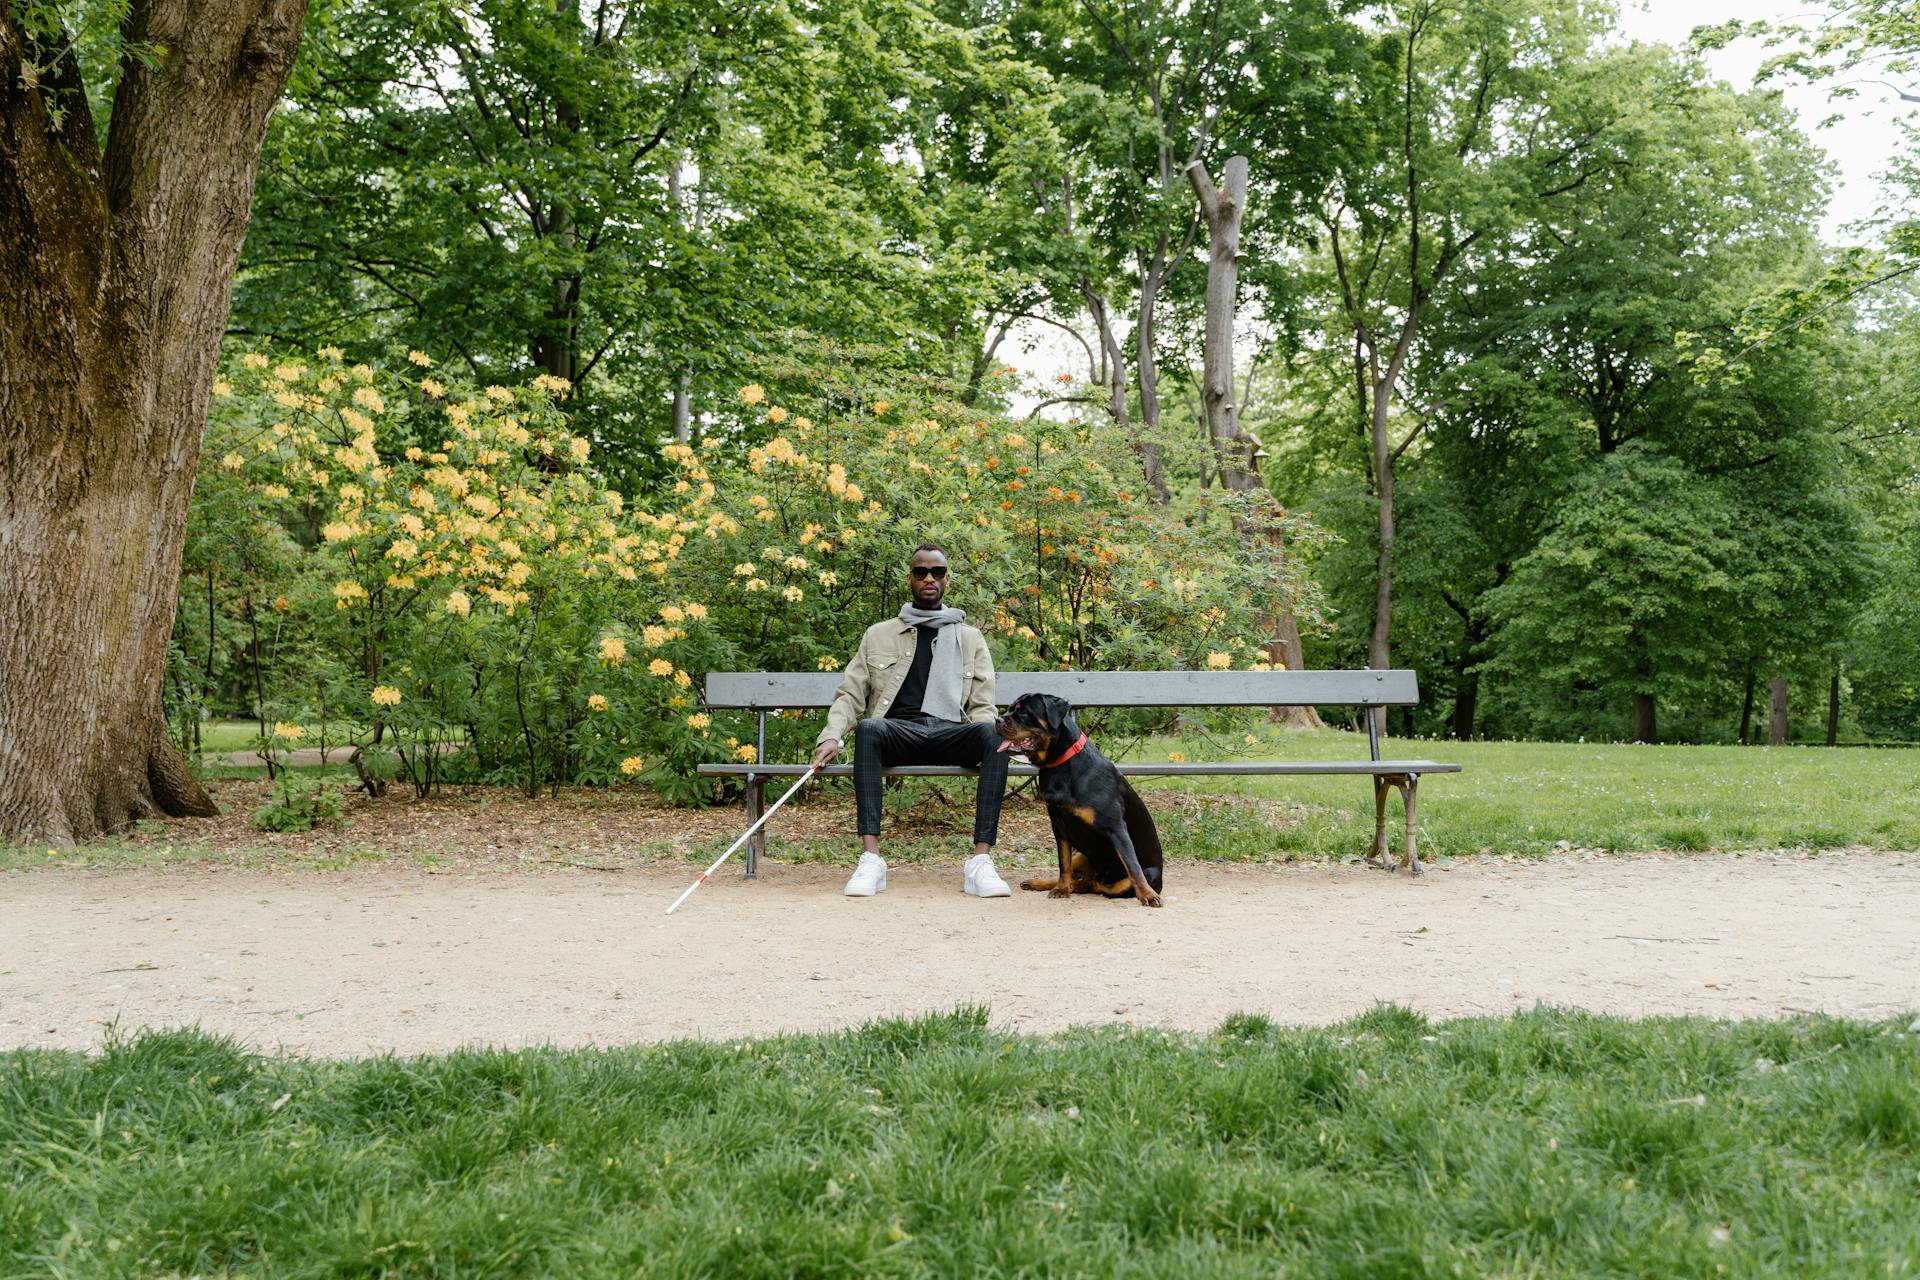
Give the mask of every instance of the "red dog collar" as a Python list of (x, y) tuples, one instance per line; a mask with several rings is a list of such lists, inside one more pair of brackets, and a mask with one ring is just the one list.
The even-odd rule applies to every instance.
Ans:
[(1054, 761), (1040, 767), (1049, 768), (1059, 767), (1088, 745), (1088, 737), (1083, 731), (1078, 738), (1075, 743)]

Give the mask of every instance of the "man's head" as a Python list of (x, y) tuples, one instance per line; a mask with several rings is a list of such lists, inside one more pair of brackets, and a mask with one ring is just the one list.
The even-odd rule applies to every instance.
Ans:
[(909, 562), (908, 583), (910, 598), (915, 606), (928, 610), (940, 608), (949, 581), (947, 559), (943, 548), (934, 543), (922, 543), (914, 549)]

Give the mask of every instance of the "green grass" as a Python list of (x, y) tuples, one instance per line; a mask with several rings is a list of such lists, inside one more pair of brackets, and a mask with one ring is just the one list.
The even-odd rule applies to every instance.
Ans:
[[(1423, 777), (1416, 810), (1423, 859), (1484, 852), (1537, 856), (1563, 848), (1617, 852), (1840, 848), (1920, 849), (1920, 795), (1908, 778), (1920, 756), (1870, 748), (1762, 748), (1388, 739), (1383, 756), (1461, 764), (1464, 772)], [(1243, 861), (1344, 859), (1362, 856), (1371, 846), (1374, 824), (1371, 780), (1364, 777), (1219, 777), (1188, 779), (1144, 778), (1135, 782), (1150, 803), (1156, 789), (1263, 798), (1302, 806), (1278, 827), (1256, 811), (1232, 804), (1206, 805), (1198, 815), (1160, 813), (1155, 819), (1171, 856), (1189, 860)], [(1365, 735), (1329, 730), (1309, 733), (1265, 732), (1251, 745), (1238, 735), (1149, 739), (1125, 752), (1127, 761), (1160, 761), (1176, 750), (1189, 761), (1293, 759), (1366, 760)], [(937, 786), (970, 814), (973, 782), (909, 782), (888, 795), (889, 813), (899, 814)], [(915, 838), (906, 822), (897, 822), (887, 856), (951, 858), (955, 845), (952, 838)], [(776, 857), (845, 862), (848, 841), (783, 841), (776, 835), (769, 844)], [(1397, 791), (1388, 800), (1388, 831), (1396, 851), (1405, 828)]]
[(1900, 1276), (1920, 1266), (1920, 1042), (1901, 1021), (1633, 1022), (1562, 1011), (1437, 1024), (1386, 1006), (1332, 1029), (1279, 1029), (1261, 1017), (1235, 1016), (1209, 1037), (1111, 1027), (1040, 1039), (995, 1033), (981, 1009), (818, 1036), (585, 1051), (462, 1052), (442, 1057), (331, 1062), (253, 1057), (226, 1041), (183, 1030), (111, 1042), (100, 1055), (20, 1050), (0, 1059), (0, 1274), (71, 1277), (209, 1273), (284, 1276), (1330, 1276)]
[[(201, 726), (201, 750), (209, 754), (251, 751), (255, 748), (260, 732), (259, 722), (255, 720), (220, 719), (203, 722)], [(339, 747), (347, 744), (354, 733), (365, 734), (370, 731), (370, 726), (335, 721), (330, 727), (327, 741), (328, 747)], [(320, 725), (304, 724), (305, 735), (292, 745), (300, 748), (320, 746)], [(456, 727), (445, 730), (447, 741), (464, 741), (464, 731)], [(272, 722), (267, 726), (271, 733)]]
[[(1886, 750), (1411, 740), (1388, 739), (1382, 755), (1461, 764), (1464, 772), (1423, 777), (1417, 810), (1422, 848), (1439, 855), (1481, 852), (1541, 854), (1559, 847), (1620, 851), (1841, 847), (1920, 848), (1920, 796), (1907, 780), (1920, 757)], [(1268, 779), (1149, 780), (1147, 785), (1290, 799), (1313, 806), (1305, 821), (1264, 841), (1275, 851), (1313, 856), (1331, 849), (1362, 849), (1372, 841), (1372, 786), (1366, 778), (1292, 777)], [(1365, 736), (1329, 730), (1320, 733), (1266, 735), (1245, 759), (1365, 759)], [(1214, 743), (1192, 739), (1175, 745), (1192, 761), (1224, 758)], [(1156, 741), (1131, 754), (1132, 759), (1165, 759), (1165, 744)], [(1402, 820), (1397, 792), (1388, 803), (1389, 832), (1397, 832)]]

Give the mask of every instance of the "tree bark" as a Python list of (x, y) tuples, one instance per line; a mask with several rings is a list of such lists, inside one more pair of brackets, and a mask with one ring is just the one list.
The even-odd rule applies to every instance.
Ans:
[(1788, 735), (1788, 680), (1784, 677), (1778, 677), (1769, 682), (1770, 710), (1768, 744), (1772, 746), (1786, 745)]
[(1636, 692), (1632, 694), (1633, 742), (1649, 744), (1657, 743), (1656, 702), (1653, 694), (1646, 692)]
[[(1233, 354), (1238, 265), (1244, 256), (1241, 250), (1241, 223), (1247, 201), (1249, 172), (1247, 157), (1233, 156), (1224, 164), (1222, 185), (1216, 189), (1202, 163), (1196, 161), (1185, 168), (1209, 232), (1209, 264), (1204, 306), (1204, 337), (1201, 391), (1202, 406), (1222, 485), (1232, 494), (1265, 490), (1255, 456), (1255, 442), (1239, 424), (1233, 373)], [(1270, 661), (1289, 669), (1301, 669), (1301, 656), (1297, 622), (1287, 601), (1269, 607), (1263, 622), (1272, 638), (1266, 646)], [(1321, 726), (1313, 707), (1275, 706), (1269, 716), (1297, 729)], [(1266, 535), (1273, 555), (1284, 563), (1285, 548), (1276, 534)], [(1247, 520), (1237, 520), (1243, 538), (1258, 537), (1258, 530)]]
[(1830, 678), (1826, 741), (1826, 746), (1837, 746), (1837, 736), (1840, 708), (1840, 673), (1836, 670)]
[(1157, 381), (1157, 361), (1154, 348), (1158, 297), (1165, 279), (1167, 243), (1163, 235), (1150, 259), (1143, 257), (1140, 262), (1139, 318), (1136, 328), (1136, 374), (1141, 397), (1142, 431), (1138, 443), (1144, 473), (1156, 502), (1164, 505), (1170, 501), (1170, 489), (1165, 479), (1161, 447), (1157, 437), (1161, 419)]
[(26, 65), (47, 59), (0, 2), (0, 274), (17, 304), (0, 315), (0, 838), (64, 844), (123, 828), (141, 816), (215, 812), (165, 732), (163, 686), (189, 502), (266, 120), (288, 77), (305, 20), (306, 0), (135, 1), (122, 28), (127, 38), (162, 50), (154, 66), (124, 57), (104, 155), (99, 151), (76, 58), (68, 46), (53, 75), (30, 76)]

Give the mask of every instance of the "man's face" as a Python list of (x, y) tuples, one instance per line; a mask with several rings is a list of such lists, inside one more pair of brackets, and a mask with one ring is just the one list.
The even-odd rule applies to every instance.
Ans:
[(920, 551), (913, 556), (908, 573), (908, 582), (911, 599), (916, 606), (923, 609), (934, 609), (940, 607), (948, 582), (948, 568), (945, 556), (937, 551)]

